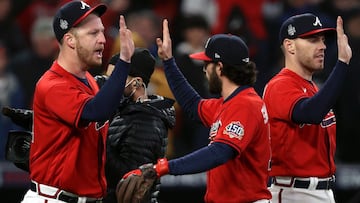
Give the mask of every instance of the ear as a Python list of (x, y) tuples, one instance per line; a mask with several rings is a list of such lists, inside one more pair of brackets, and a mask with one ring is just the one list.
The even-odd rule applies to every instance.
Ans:
[(74, 35), (68, 32), (68, 33), (65, 34), (63, 38), (63, 43), (64, 43), (72, 49), (75, 49), (76, 40)]
[(291, 54), (293, 55), (295, 52), (295, 45), (294, 40), (286, 39), (284, 40), (284, 44), (283, 44), (286, 51)]
[(223, 72), (222, 74), (223, 68), (223, 63), (221, 62), (217, 62), (216, 65), (216, 72), (218, 76), (223, 76)]

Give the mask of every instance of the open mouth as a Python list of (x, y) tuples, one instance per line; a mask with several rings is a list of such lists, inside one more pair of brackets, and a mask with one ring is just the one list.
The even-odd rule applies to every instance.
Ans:
[(103, 55), (103, 49), (97, 49), (99, 50), (95, 50), (95, 52), (97, 56), (98, 57), (102, 57)]

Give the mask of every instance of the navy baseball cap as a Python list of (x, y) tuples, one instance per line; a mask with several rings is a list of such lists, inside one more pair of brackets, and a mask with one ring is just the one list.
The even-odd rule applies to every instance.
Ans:
[(59, 42), (61, 41), (63, 37), (71, 28), (76, 26), (82, 22), (86, 17), (92, 13), (96, 13), (99, 17), (104, 14), (107, 8), (105, 4), (100, 4), (94, 7), (90, 7), (88, 4), (83, 1), (71, 1), (62, 6), (56, 13), (53, 20), (53, 29), (56, 37)]
[(311, 13), (303, 13), (305, 14), (296, 15), (289, 18), (285, 21), (283, 23), (280, 29), (279, 38), (280, 44), (282, 44), (285, 38), (286, 39), (292, 39), (305, 37), (313, 35), (319, 33), (330, 34), (334, 34), (336, 29), (334, 28), (324, 28), (321, 22), (319, 17)]
[(240, 65), (245, 64), (249, 62), (249, 54), (248, 47), (240, 37), (234, 35), (226, 34), (216, 34), (209, 38), (205, 46), (205, 51), (203, 52), (196, 53), (189, 55), (191, 59), (192, 58), (198, 60), (209, 61), (222, 62), (231, 65)]

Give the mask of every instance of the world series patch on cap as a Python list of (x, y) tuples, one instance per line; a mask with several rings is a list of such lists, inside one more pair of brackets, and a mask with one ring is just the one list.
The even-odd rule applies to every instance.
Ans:
[(90, 7), (88, 4), (83, 1), (71, 1), (62, 6), (57, 12), (54, 17), (53, 22), (53, 29), (56, 37), (59, 42), (60, 42), (65, 34), (66, 33), (73, 27), (75, 27), (83, 21), (86, 17), (92, 13), (96, 14), (100, 17), (104, 14), (107, 8), (105, 4), (100, 4), (94, 7)]
[(330, 34), (331, 34), (335, 33), (336, 29), (334, 28), (324, 28), (321, 22), (319, 17), (311, 13), (303, 13), (305, 14), (296, 15), (289, 18), (284, 22), (283, 23), (280, 29), (279, 37), (279, 41), (281, 45), (285, 39), (292, 39), (305, 37), (319, 33)]
[(209, 61), (222, 62), (231, 65), (240, 65), (245, 64), (249, 62), (249, 54), (248, 47), (240, 37), (234, 35), (226, 34), (216, 34), (209, 38), (205, 46), (205, 50), (206, 51), (192, 54), (189, 57), (198, 60)]

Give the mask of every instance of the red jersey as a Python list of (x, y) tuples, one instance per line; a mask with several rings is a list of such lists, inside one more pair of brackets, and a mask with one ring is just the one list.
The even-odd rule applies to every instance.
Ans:
[(200, 117), (206, 126), (211, 126), (210, 135), (211, 142), (220, 142), (231, 146), (239, 153), (236, 158), (228, 161), (222, 165), (212, 169), (207, 172), (207, 191), (205, 197), (205, 202), (235, 202), (233, 203), (251, 202), (262, 199), (271, 199), (271, 195), (267, 188), (268, 175), (270, 156), (271, 156), (269, 126), (265, 104), (252, 87), (241, 91), (224, 101), (222, 98), (202, 100), (199, 104), (198, 111)]
[(98, 85), (90, 73), (85, 74), (90, 86), (90, 88), (73, 75), (65, 70), (55, 61), (50, 69), (41, 78), (38, 82), (35, 91), (33, 109), (34, 113), (33, 130), (33, 138), (30, 150), (30, 175), (31, 179), (39, 183), (55, 187), (82, 196), (98, 198), (104, 197), (107, 188), (104, 170), (105, 160), (105, 146), (108, 123), (102, 123), (92, 122), (85, 126), (80, 121), (80, 117), (85, 104), (99, 91)]
[(316, 84), (306, 80), (290, 70), (284, 67), (274, 78), (272, 78), (266, 86), (264, 92), (264, 100), (266, 104), (269, 116), (271, 134), (272, 156), (272, 163), (271, 176), (315, 177), (329, 177), (335, 173), (335, 168), (334, 159), (336, 143), (336, 123), (334, 114), (331, 110), (319, 125), (311, 124), (297, 124), (292, 121), (292, 114), (294, 106), (300, 99), (312, 97), (318, 90)]

